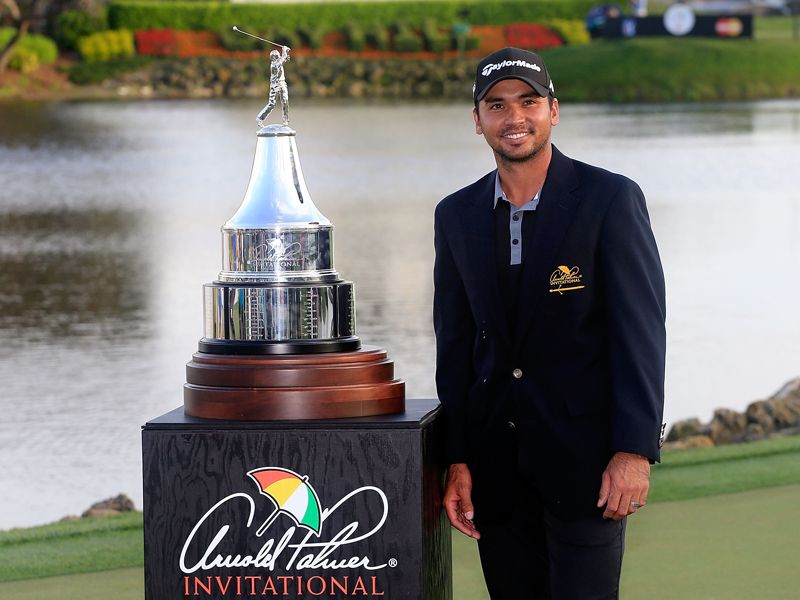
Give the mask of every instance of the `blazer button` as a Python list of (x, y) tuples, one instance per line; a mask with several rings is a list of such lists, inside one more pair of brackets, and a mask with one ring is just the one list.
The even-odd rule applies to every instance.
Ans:
[(512, 430), (512, 431), (516, 429), (516, 426), (514, 422), (512, 421), (508, 421), (506, 425), (507, 425), (508, 430)]
[(521, 379), (523, 375), (523, 373), (521, 369), (517, 368), (515, 368), (512, 372), (513, 377), (516, 379)]

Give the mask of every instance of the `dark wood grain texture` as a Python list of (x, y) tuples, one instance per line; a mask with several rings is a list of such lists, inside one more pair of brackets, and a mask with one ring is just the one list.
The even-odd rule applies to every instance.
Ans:
[[(204, 427), (178, 419), (161, 418), (143, 428), (146, 599), (168, 600), (192, 597), (218, 600), (247, 597), (311, 597), (332, 579), (348, 584), (351, 594), (328, 588), (321, 598), (369, 597), (396, 600), (451, 600), (449, 528), (441, 512), (440, 435), (435, 401), (430, 401), (431, 410), (415, 423), (405, 420), (400, 428), (396, 418), (377, 416), (340, 425), (331, 420), (326, 428), (318, 421), (306, 428), (300, 422), (281, 430), (274, 421), (262, 430), (252, 428), (252, 423), (221, 421), (222, 428)], [(365, 487), (380, 489), (386, 499), (386, 520), (380, 529), (365, 539), (329, 549), (328, 559), (337, 560), (367, 556), (375, 570), (364, 567), (333, 569), (287, 567), (285, 551), (273, 566), (217, 567), (188, 574), (181, 571), (180, 558), (184, 543), (201, 517), (221, 499), (239, 494), (212, 514), (196, 532), (193, 544), (189, 544), (184, 563), (196, 564), (216, 534), (229, 525), (215, 553), (226, 555), (256, 555), (268, 540), (291, 534), (291, 543), (301, 542), (306, 532), (281, 513), (260, 539), (254, 533), (276, 508), (270, 499), (260, 494), (248, 471), (266, 467), (289, 469), (306, 479), (316, 492), (322, 508), (330, 508), (353, 491)], [(358, 523), (357, 534), (365, 533), (383, 519), (384, 505), (379, 494), (368, 490), (353, 497), (325, 519), (318, 539), (312, 535), (311, 541), (327, 542), (352, 523)], [(235, 581), (249, 576), (278, 581), (278, 577), (318, 578), (300, 595), (294, 587), (286, 594), (258, 593), (235, 595)], [(251, 504), (245, 496), (251, 498), (256, 510), (250, 526), (246, 526)], [(230, 579), (232, 587), (221, 593), (219, 586)], [(205, 583), (214, 586), (214, 594), (204, 592)], [(193, 588), (194, 577), (200, 578), (200, 590)], [(359, 576), (365, 588), (356, 587)]]
[(293, 420), (343, 418), (398, 413), (404, 411), (405, 383), (394, 378), (394, 366), (384, 349), (366, 346), (357, 351), (301, 355), (247, 356), (196, 353), (187, 365), (187, 382), (184, 387), (184, 403), (187, 414), (201, 418), (236, 420)]

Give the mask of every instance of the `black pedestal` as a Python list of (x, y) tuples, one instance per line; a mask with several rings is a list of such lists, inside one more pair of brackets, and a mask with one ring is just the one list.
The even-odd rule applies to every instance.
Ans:
[(447, 600), (452, 599), (450, 531), (441, 506), (441, 478), (439, 410), (436, 400), (408, 400), (405, 414), (321, 421), (269, 422), (217, 421), (187, 417), (181, 407), (148, 423), (143, 427), (145, 586), (147, 600), (267, 598), (364, 598)]

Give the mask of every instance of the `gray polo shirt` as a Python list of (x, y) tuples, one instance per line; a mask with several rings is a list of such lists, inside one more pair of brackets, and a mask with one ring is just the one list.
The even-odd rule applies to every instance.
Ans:
[(509, 204), (510, 260), (510, 265), (518, 265), (522, 263), (522, 246), (523, 242), (522, 233), (522, 223), (525, 212), (530, 211), (536, 211), (540, 198), (541, 188), (532, 199), (520, 207), (515, 206), (507, 197), (503, 191), (500, 183), (499, 172), (496, 172), (495, 181), (494, 203), (492, 207), (496, 208), (498, 201), (503, 200)]

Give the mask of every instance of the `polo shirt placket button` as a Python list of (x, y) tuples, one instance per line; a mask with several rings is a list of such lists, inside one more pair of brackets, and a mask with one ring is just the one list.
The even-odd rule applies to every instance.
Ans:
[(512, 372), (513, 377), (516, 379), (521, 379), (523, 375), (523, 373), (521, 369), (517, 368), (515, 368)]

